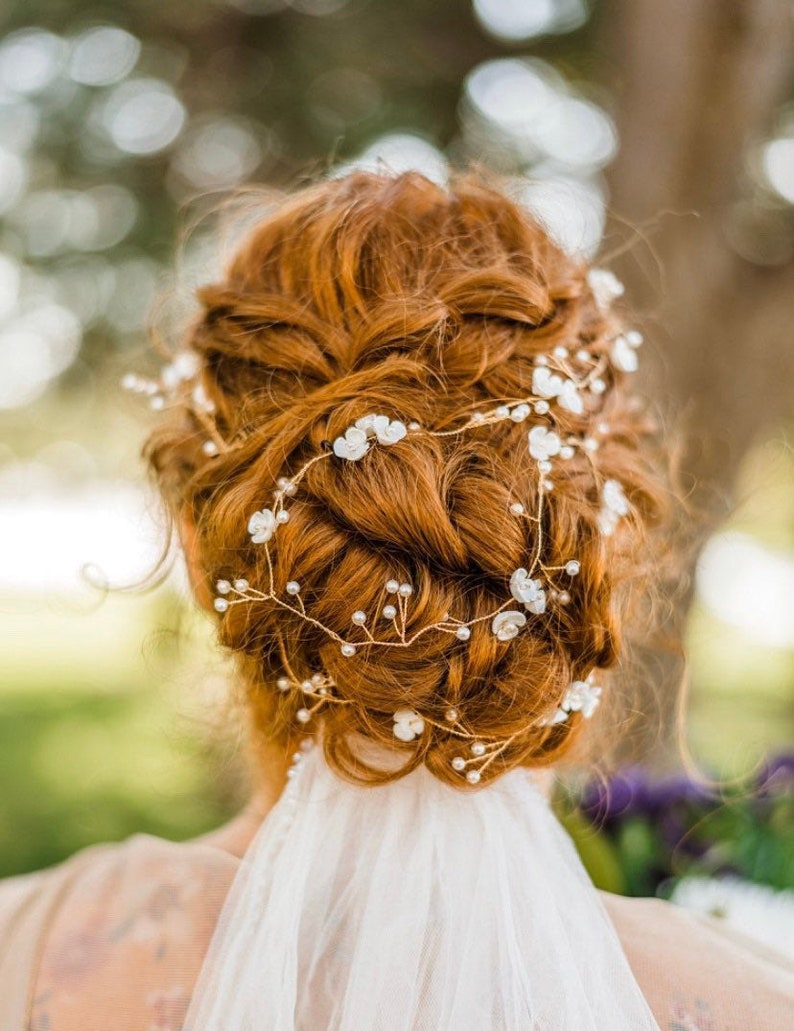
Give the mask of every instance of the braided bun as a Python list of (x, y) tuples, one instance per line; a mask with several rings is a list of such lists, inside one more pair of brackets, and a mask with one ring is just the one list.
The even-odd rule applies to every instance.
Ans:
[[(207, 579), (244, 576), (252, 585), (266, 581), (265, 555), (245, 535), (246, 519), (269, 498), (279, 477), (290, 475), (368, 412), (443, 431), (473, 412), (531, 395), (535, 359), (559, 346), (605, 356), (621, 326), (589, 285), (587, 264), (559, 250), (539, 223), (479, 173), (455, 173), (447, 190), (416, 173), (358, 172), (303, 188), (258, 222), (236, 252), (222, 281), (199, 290), (201, 309), (185, 346), (200, 355), (218, 432), (240, 443), (210, 460), (201, 449), (206, 433), (185, 407), (166, 414), (144, 450), (174, 517), (192, 517)], [(542, 562), (551, 567), (579, 562), (568, 605), (551, 607), (508, 644), (498, 639), (487, 622), (472, 625), (470, 641), (440, 633), (426, 633), (409, 648), (365, 648), (347, 659), (322, 628), (272, 603), (234, 606), (220, 619), (220, 640), (238, 656), (257, 733), (292, 744), (299, 700), (275, 688), (286, 669), (306, 679), (322, 670), (348, 704), (329, 706), (318, 716), (329, 761), (348, 776), (373, 782), (401, 775), (367, 766), (357, 742), (371, 738), (405, 751), (404, 773), (422, 763), (438, 776), (459, 784), (449, 762), (461, 746), (443, 727), (451, 705), (478, 736), (514, 739), (488, 771), (492, 776), (516, 765), (549, 765), (571, 752), (584, 724), (578, 714), (556, 725), (543, 720), (572, 682), (617, 663), (628, 606), (647, 590), (656, 556), (651, 531), (665, 521), (667, 491), (654, 448), (654, 423), (627, 390), (620, 370), (608, 363), (604, 393), (579, 411), (556, 410), (558, 432), (589, 436), (597, 453), (582, 449), (566, 462), (543, 506)], [(467, 623), (498, 608), (509, 595), (509, 578), (538, 547), (538, 525), (510, 512), (517, 501), (531, 508), (538, 489), (538, 465), (528, 454), (526, 432), (507, 421), (461, 435), (410, 434), (395, 448), (375, 448), (365, 462), (318, 462), (307, 470), (270, 560), (277, 591), (298, 580), (307, 615), (339, 634), (347, 633), (354, 609), (377, 615), (390, 600), (383, 585), (394, 576), (413, 585), (408, 629), (442, 621), (448, 613)], [(619, 531), (607, 537), (599, 531), (599, 481), (617, 478), (632, 506)], [(408, 744), (394, 739), (392, 717), (403, 706), (427, 716), (427, 731)], [(614, 696), (594, 723), (620, 721)]]

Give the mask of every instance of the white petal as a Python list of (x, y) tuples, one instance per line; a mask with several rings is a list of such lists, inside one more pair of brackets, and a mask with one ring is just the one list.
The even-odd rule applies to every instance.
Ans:
[(497, 614), (492, 621), (492, 632), (496, 635), (499, 640), (504, 641), (509, 640), (517, 636), (519, 629), (526, 624), (526, 616), (521, 612), (517, 610), (507, 610)]
[(576, 414), (581, 414), (584, 410), (584, 404), (575, 383), (571, 380), (567, 378), (564, 382), (558, 396), (558, 402), (560, 406)]
[(538, 460), (545, 460), (559, 453), (561, 446), (560, 437), (554, 432), (549, 430), (544, 426), (536, 426), (528, 433), (529, 451), (532, 456)]
[(561, 377), (551, 372), (547, 366), (536, 366), (533, 371), (533, 393), (541, 397), (548, 398), (557, 396), (563, 387), (563, 382)]
[(400, 740), (406, 742), (412, 741), (416, 735), (410, 724), (406, 723), (395, 723), (393, 730), (394, 736)]
[(625, 372), (633, 372), (637, 370), (639, 365), (638, 357), (635, 350), (628, 342), (625, 337), (621, 335), (614, 340), (611, 352), (612, 361), (615, 366)]

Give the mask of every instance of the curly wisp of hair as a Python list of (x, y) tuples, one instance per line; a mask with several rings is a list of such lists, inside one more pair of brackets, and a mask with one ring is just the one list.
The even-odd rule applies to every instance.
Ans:
[[(266, 579), (262, 553), (246, 536), (246, 519), (270, 496), (279, 477), (293, 473), (359, 418), (374, 411), (443, 431), (479, 408), (508, 403), (531, 393), (535, 358), (560, 346), (606, 356), (622, 324), (592, 293), (586, 261), (564, 252), (527, 210), (480, 174), (458, 171), (444, 188), (418, 173), (356, 172), (302, 187), (250, 228), (219, 281), (198, 290), (201, 309), (181, 346), (201, 358), (203, 388), (212, 401), (218, 434), (241, 444), (208, 458), (205, 428), (188, 406), (166, 411), (143, 447), (149, 467), (175, 521), (191, 519), (206, 580), (243, 576), (254, 585)], [(626, 728), (634, 703), (623, 693), (605, 690), (605, 702), (587, 735), (580, 715), (553, 726), (542, 719), (571, 683), (597, 668), (601, 679), (618, 663), (632, 625), (647, 630), (652, 589), (662, 562), (671, 495), (659, 446), (656, 420), (627, 386), (626, 375), (610, 364), (598, 409), (555, 412), (558, 432), (592, 436), (599, 444), (596, 455), (582, 451), (566, 462), (543, 506), (542, 562), (553, 568), (575, 557), (581, 565), (566, 606), (553, 606), (507, 644), (479, 623), (465, 642), (447, 634), (425, 634), (409, 648), (362, 649), (347, 659), (318, 627), (272, 604), (236, 605), (218, 619), (220, 642), (236, 655), (256, 736), (294, 746), (298, 700), (274, 687), (285, 671), (306, 679), (322, 670), (348, 704), (329, 706), (320, 716), (328, 761), (345, 776), (374, 784), (423, 765), (440, 778), (460, 784), (449, 763), (460, 744), (444, 727), (444, 713), (453, 705), (475, 734), (514, 739), (488, 771), (490, 778), (518, 765), (542, 766), (604, 752), (606, 738)], [(294, 578), (309, 615), (340, 633), (350, 625), (351, 611), (381, 612), (386, 581), (393, 576), (412, 582), (411, 626), (439, 622), (449, 612), (468, 622), (502, 605), (511, 575), (535, 549), (539, 528), (509, 511), (516, 499), (529, 503), (538, 491), (538, 468), (527, 452), (526, 432), (508, 421), (463, 435), (408, 437), (393, 448), (375, 449), (365, 463), (320, 462), (308, 470), (272, 557), (274, 581), (280, 591)], [(599, 532), (596, 466), (599, 477), (619, 480), (630, 502), (630, 513), (611, 537)], [(427, 715), (427, 729), (412, 743), (394, 740), (392, 714), (405, 706)], [(405, 754), (401, 769), (381, 769), (366, 760), (359, 742), (373, 740)]]

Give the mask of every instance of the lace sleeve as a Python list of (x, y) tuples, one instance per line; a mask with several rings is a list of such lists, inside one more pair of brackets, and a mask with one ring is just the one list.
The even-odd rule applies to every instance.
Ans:
[(114, 1031), (138, 1031), (142, 1028), (164, 1031), (181, 1028), (190, 993), (236, 865), (234, 858), (214, 848), (198, 844), (178, 845), (140, 834), (119, 845), (89, 849), (54, 870), (5, 882), (0, 888), (0, 1028), (55, 1031), (107, 1031), (111, 1015)]

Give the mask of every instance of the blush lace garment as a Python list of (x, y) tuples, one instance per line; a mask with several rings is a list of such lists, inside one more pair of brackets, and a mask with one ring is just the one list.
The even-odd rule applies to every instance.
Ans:
[(297, 766), (296, 773), (240, 858), (226, 849), (223, 833), (178, 845), (140, 834), (119, 845), (95, 846), (53, 870), (0, 882), (0, 1031), (210, 1031), (570, 1031), (781, 1031), (794, 1025), (794, 970), (784, 958), (720, 924), (658, 900), (624, 899), (594, 890), (569, 839), (526, 771), (514, 770), (481, 790), (463, 793), (440, 783), (422, 767), (382, 788), (357, 788), (338, 779), (315, 748)]

